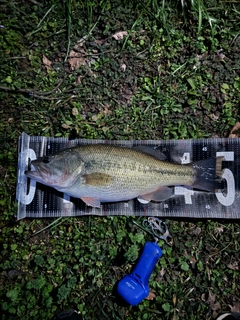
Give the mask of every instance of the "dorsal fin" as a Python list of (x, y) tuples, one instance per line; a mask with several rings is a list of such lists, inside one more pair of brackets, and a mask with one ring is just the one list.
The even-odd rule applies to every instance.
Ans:
[(133, 149), (150, 155), (154, 157), (159, 160), (163, 161), (166, 160), (166, 156), (162, 153), (159, 151), (157, 151), (153, 148), (148, 146), (142, 145), (138, 145), (140, 146), (134, 146)]

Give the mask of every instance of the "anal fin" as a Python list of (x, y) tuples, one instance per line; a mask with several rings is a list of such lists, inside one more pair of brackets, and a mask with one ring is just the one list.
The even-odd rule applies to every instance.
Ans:
[(139, 202), (143, 203), (147, 203), (151, 201), (151, 200), (154, 201), (159, 202), (164, 201), (168, 199), (173, 195), (174, 191), (172, 188), (166, 187), (160, 187), (160, 188), (153, 192), (139, 196), (138, 198)]
[(93, 207), (101, 208), (100, 207), (101, 203), (100, 202), (98, 199), (89, 197), (84, 197), (80, 198), (86, 203), (86, 205)]

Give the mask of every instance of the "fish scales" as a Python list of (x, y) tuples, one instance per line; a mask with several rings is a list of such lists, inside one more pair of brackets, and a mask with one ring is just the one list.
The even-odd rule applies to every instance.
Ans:
[[(112, 151), (110, 146), (103, 146), (99, 149), (102, 149), (96, 155), (92, 153), (94, 146), (87, 146), (86, 151), (86, 158), (80, 146), (79, 152), (82, 158), (86, 163), (88, 173), (94, 172), (99, 169), (103, 174), (107, 170), (109, 173), (122, 175), (128, 172), (128, 177), (132, 176), (136, 180), (144, 180), (148, 181), (154, 179), (158, 184), (166, 181), (168, 185), (171, 183), (179, 182), (177, 175), (181, 177), (181, 183), (191, 183), (194, 177), (194, 173), (191, 166), (173, 164), (165, 161), (161, 161), (153, 157), (135, 150), (124, 147), (117, 147), (117, 150)], [(92, 161), (92, 157), (95, 159), (94, 164), (90, 170), (88, 163)], [(87, 151), (91, 151), (90, 155)], [(160, 175), (156, 177), (156, 173)], [(96, 161), (99, 156), (100, 158)]]
[(48, 156), (32, 161), (35, 171), (27, 171), (26, 175), (42, 183), (53, 187), (60, 191), (75, 197), (79, 197), (89, 205), (94, 206), (100, 206), (100, 202), (110, 202), (128, 200), (137, 197), (145, 201), (155, 200), (156, 201), (163, 201), (171, 196), (172, 192), (168, 186), (181, 185), (192, 185), (195, 181), (199, 168), (202, 170), (203, 164), (200, 166), (187, 165), (180, 165), (160, 160), (151, 154), (130, 148), (110, 145), (84, 145), (70, 148)]
[[(193, 169), (190, 167), (177, 165), (155, 159), (154, 157), (147, 154), (124, 147), (116, 147), (101, 145), (98, 146), (97, 153), (95, 146), (91, 145), (85, 146), (76, 147), (76, 151), (81, 154), (81, 158), (85, 164), (85, 170), (82, 174), (90, 175), (96, 172), (103, 173), (103, 174), (108, 173), (112, 178), (110, 183), (104, 186), (98, 185), (85, 185), (86, 193), (89, 194), (93, 194), (102, 200), (104, 199), (108, 201), (130, 199), (142, 194), (147, 191), (148, 193), (154, 191), (160, 186), (164, 186), (178, 184), (183, 184), (190, 185), (193, 181)], [(77, 189), (81, 188), (81, 181), (78, 181), (72, 188), (73, 193)]]

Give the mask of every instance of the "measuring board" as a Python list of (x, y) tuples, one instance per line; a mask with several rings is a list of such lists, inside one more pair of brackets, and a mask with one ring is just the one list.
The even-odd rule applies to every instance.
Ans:
[[(126, 215), (149, 216), (172, 217), (211, 218), (237, 219), (240, 218), (240, 166), (240, 146), (239, 139), (227, 139), (223, 138), (211, 139), (185, 140), (140, 140), (120, 141), (92, 140), (83, 139), (69, 140), (66, 138), (50, 138), (39, 136), (29, 136), (23, 133), (19, 139), (18, 173), (17, 190), (17, 196), (18, 208), (17, 219), (28, 217), (42, 218), (51, 217), (68, 216), (91, 215)], [(173, 196), (167, 200), (158, 203), (154, 202), (143, 204), (136, 199), (128, 201), (115, 203), (102, 203), (101, 208), (93, 208), (88, 206), (80, 199), (74, 198), (60, 192), (50, 187), (45, 186), (31, 179), (27, 178), (24, 173), (29, 167), (30, 160), (54, 153), (68, 147), (87, 144), (99, 144), (97, 143), (109, 144), (121, 146), (130, 147), (141, 145), (146, 145), (165, 155), (167, 161), (184, 165), (196, 161), (212, 157), (223, 156), (222, 167), (224, 186), (222, 190), (212, 193), (194, 190), (188, 187), (180, 186), (175, 186)]]

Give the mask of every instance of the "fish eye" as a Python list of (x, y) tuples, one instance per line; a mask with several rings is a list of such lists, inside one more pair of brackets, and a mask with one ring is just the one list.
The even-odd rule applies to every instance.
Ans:
[(43, 157), (42, 162), (45, 163), (49, 163), (50, 161), (48, 157)]

